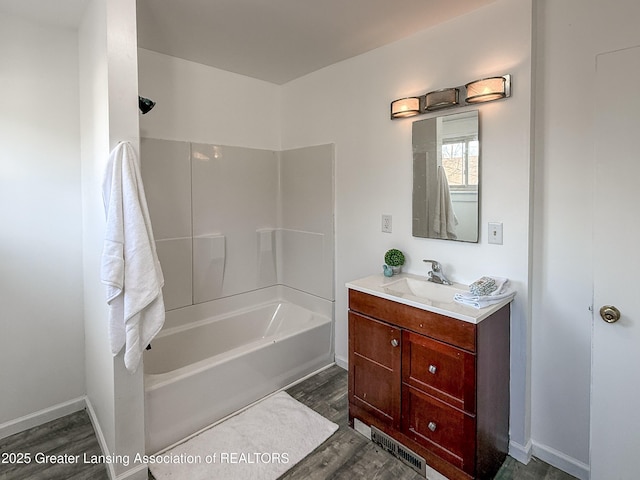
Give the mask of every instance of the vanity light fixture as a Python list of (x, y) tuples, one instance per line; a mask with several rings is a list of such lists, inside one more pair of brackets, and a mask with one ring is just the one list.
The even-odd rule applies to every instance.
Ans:
[[(511, 74), (491, 77), (473, 81), (461, 86), (435, 90), (420, 96), (407, 97), (395, 100), (391, 103), (391, 119), (405, 118), (438, 110), (492, 101), (511, 97)], [(463, 91), (467, 92), (462, 103), (459, 93)]]
[(465, 85), (467, 94), (466, 95), (466, 104), (472, 104), (486, 102), (505, 98), (511, 96), (511, 75), (505, 75), (503, 76), (493, 77), (477, 80), (469, 83)]
[(449, 108), (459, 104), (459, 88), (447, 88), (445, 89), (438, 90), (427, 93), (425, 97), (425, 110), (428, 111), (438, 110), (444, 108)]
[(408, 97), (407, 98), (397, 99), (391, 103), (391, 119), (409, 117), (417, 115), (421, 113), (421, 97)]

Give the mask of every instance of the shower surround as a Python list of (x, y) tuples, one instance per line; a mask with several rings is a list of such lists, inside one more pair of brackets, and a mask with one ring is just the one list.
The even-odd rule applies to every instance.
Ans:
[(333, 262), (334, 250), (333, 227), (333, 145), (323, 145), (279, 152), (267, 150), (141, 138), (141, 168), (159, 256), (165, 276), (164, 298), (167, 310), (174, 309), (281, 284), (333, 301)]
[[(141, 138), (141, 169), (159, 256), (165, 278), (164, 296), (167, 314), (164, 330), (157, 339), (162, 352), (152, 350), (145, 355), (145, 379), (147, 451), (153, 453), (326, 365), (333, 361), (334, 251), (334, 145), (322, 145), (279, 152), (268, 150)], [(161, 377), (155, 369), (161, 356), (183, 357), (190, 345), (171, 340), (183, 337), (177, 333), (199, 327), (193, 332), (201, 332), (204, 325), (210, 325), (211, 350), (207, 352), (207, 342), (199, 341), (197, 360)], [(266, 305), (279, 305), (278, 312), (287, 311), (285, 333), (265, 335), (265, 340), (256, 339), (248, 311), (267, 311)], [(226, 352), (217, 347), (228, 331), (247, 341)], [(265, 325), (277, 323), (279, 317), (267, 318)], [(226, 398), (238, 400), (219, 402), (221, 390)], [(191, 408), (180, 411), (179, 405), (191, 404)], [(202, 400), (197, 407), (192, 402), (196, 397)], [(161, 359), (170, 365), (173, 359)]]

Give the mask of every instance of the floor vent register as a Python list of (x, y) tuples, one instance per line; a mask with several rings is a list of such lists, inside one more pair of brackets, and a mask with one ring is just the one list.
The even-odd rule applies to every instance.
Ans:
[(418, 455), (375, 427), (371, 425), (371, 440), (378, 445), (409, 466), (426, 478), (426, 461), (422, 457)]

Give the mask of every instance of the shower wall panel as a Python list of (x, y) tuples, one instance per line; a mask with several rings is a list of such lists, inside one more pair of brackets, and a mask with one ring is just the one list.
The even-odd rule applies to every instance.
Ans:
[(281, 152), (280, 176), (281, 180), (281, 215), (279, 245), (282, 254), (278, 255), (279, 263), (279, 278), (282, 284), (334, 301), (334, 170), (333, 165), (334, 145), (321, 145), (290, 150)]
[[(214, 246), (210, 252), (202, 252), (199, 258), (194, 260), (194, 289), (202, 293), (193, 303), (198, 303), (269, 286), (259, 276), (258, 239), (257, 231), (261, 229), (275, 229), (277, 225), (278, 199), (278, 156), (274, 151), (238, 147), (192, 144), (192, 192), (193, 232), (194, 238), (216, 235), (225, 236), (225, 262), (220, 261), (220, 249)], [(220, 268), (224, 268), (221, 290), (207, 288), (220, 277)], [(275, 284), (275, 278), (270, 285)]]
[(142, 138), (141, 143), (142, 173), (160, 260), (165, 278), (165, 306), (170, 310), (279, 284), (283, 284), (330, 300), (334, 300), (333, 281), (334, 246), (333, 227), (333, 145), (324, 145), (280, 152), (265, 150)]
[(141, 156), (141, 172), (159, 258), (165, 279), (165, 285), (163, 292), (166, 310), (170, 310), (192, 304), (192, 261), (191, 170), (190, 144), (186, 142), (141, 138), (140, 146)]

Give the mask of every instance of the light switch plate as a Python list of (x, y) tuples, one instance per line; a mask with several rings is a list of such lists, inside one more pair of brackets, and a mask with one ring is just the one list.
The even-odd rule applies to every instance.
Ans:
[(382, 229), (381, 227), (382, 232), (387, 233), (392, 233), (392, 216), (390, 215), (382, 215)]
[(492, 244), (496, 244), (503, 245), (503, 224), (498, 222), (488, 222), (488, 243)]

